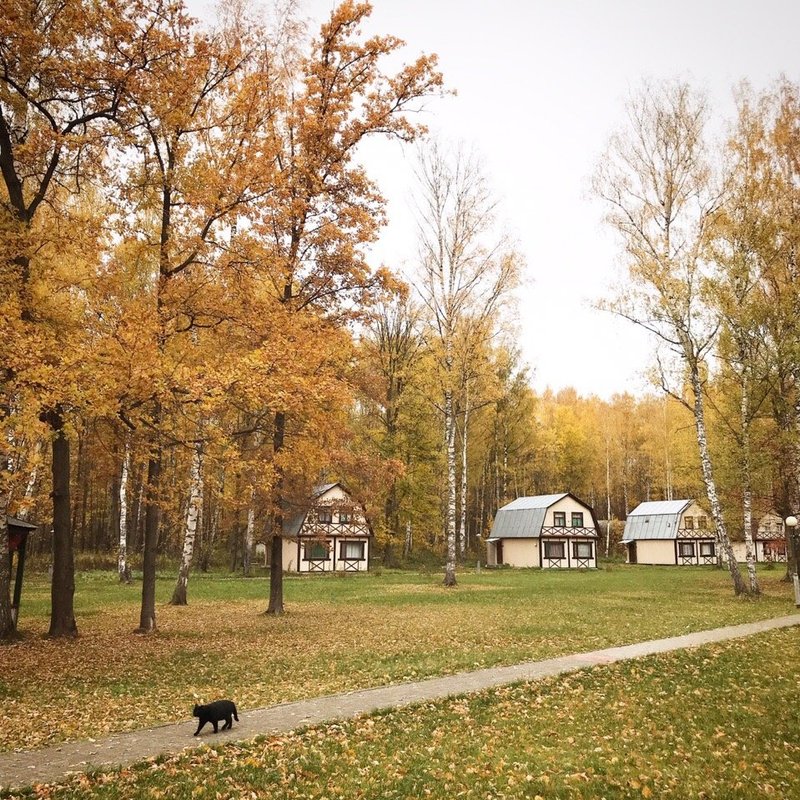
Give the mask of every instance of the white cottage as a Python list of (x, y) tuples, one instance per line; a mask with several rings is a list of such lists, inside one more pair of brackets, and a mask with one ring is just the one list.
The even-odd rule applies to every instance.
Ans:
[(367, 571), (369, 567), (370, 545), (372, 532), (363, 506), (352, 499), (350, 493), (342, 484), (337, 482), (318, 487), (314, 490), (308, 510), (284, 523), (283, 538), (283, 564), (286, 571), (303, 573), (340, 571), (347, 572)]
[(784, 518), (772, 509), (760, 518), (754, 538), (756, 561), (761, 562), (787, 562), (787, 545)]
[[(783, 518), (773, 509), (762, 516), (758, 521), (753, 523), (753, 540), (755, 551), (755, 561), (760, 562), (787, 562), (787, 547), (786, 536)], [(731, 542), (736, 561), (746, 562), (746, 543), (742, 541)]]
[(716, 542), (715, 531), (709, 524), (708, 515), (693, 499), (643, 502), (629, 513), (626, 521), (622, 543), (626, 546), (628, 563), (694, 565), (716, 563)]
[(499, 509), (496, 514), (490, 537), (487, 541), (487, 564), (520, 567), (562, 568), (588, 568), (597, 566), (597, 544), (599, 527), (592, 508), (571, 494), (563, 493), (518, 498)]

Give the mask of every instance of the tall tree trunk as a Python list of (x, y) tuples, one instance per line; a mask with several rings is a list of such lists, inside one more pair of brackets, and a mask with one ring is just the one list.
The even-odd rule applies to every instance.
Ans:
[(404, 555), (407, 556), (412, 552), (413, 546), (413, 532), (411, 520), (410, 519), (406, 521), (406, 526), (404, 544)]
[(444, 414), (446, 445), (447, 471), (446, 526), (446, 563), (444, 585), (449, 587), (456, 585), (456, 479), (455, 436), (456, 424), (454, 414), (452, 392), (448, 387), (445, 391), (444, 404)]
[(162, 458), (161, 444), (153, 441), (148, 461), (147, 476), (147, 485), (145, 491), (145, 514), (142, 592), (139, 633), (149, 633), (156, 630), (155, 596), (156, 582), (156, 562), (160, 522), (160, 493)]
[(118, 575), (120, 582), (130, 583), (130, 570), (127, 558), (127, 494), (130, 464), (130, 449), (129, 444), (126, 440), (123, 458), (119, 489), (118, 545)]
[(749, 582), (749, 590), (751, 595), (759, 595), (760, 591), (756, 571), (756, 556), (752, 532), (752, 481), (750, 457), (750, 419), (749, 396), (749, 384), (745, 373), (743, 377), (740, 411), (740, 420), (742, 440), (742, 474), (743, 496), (743, 515), (744, 535), (746, 550), (746, 560)]
[(255, 516), (254, 499), (254, 491), (251, 489), (250, 503), (248, 509), (243, 551), (243, 573), (246, 577), (251, 575), (251, 557), (253, 545)]
[(54, 433), (52, 441), (53, 553), (53, 573), (51, 589), (51, 613), (48, 637), (75, 637), (78, 633), (74, 613), (74, 560), (70, 513), (70, 443), (64, 432), (64, 422), (61, 409), (52, 409), (45, 414), (46, 420)]
[(605, 543), (605, 555), (608, 559), (610, 550), (611, 524), (611, 484), (610, 461), (610, 444), (608, 431), (606, 431), (606, 482), (607, 516), (606, 514), (607, 521)]
[[(282, 467), (278, 463), (274, 496), (273, 527), (270, 539), (270, 590), (267, 614), (276, 616), (284, 613), (283, 588), (283, 551), (282, 542), (284, 501), (283, 492), (284, 484)], [(286, 421), (285, 412), (276, 412), (274, 420), (273, 445), (273, 457), (278, 460), (279, 455), (283, 449), (284, 443)]]
[[(3, 489), (0, 493), (0, 554), (4, 554), (0, 559), (0, 640), (6, 640), (12, 638), (15, 634), (15, 626), (11, 608), (11, 560), (4, 555), (9, 553), (9, 540), (7, 518), (7, 511), (9, 499), (9, 493)], [(7, 459), (3, 453), (3, 461), (7, 463)]]
[(198, 441), (192, 452), (190, 491), (186, 515), (185, 531), (182, 555), (178, 576), (170, 603), (172, 605), (188, 605), (188, 585), (189, 573), (194, 553), (194, 547), (198, 524), (202, 511), (203, 495), (202, 447)]
[(698, 444), (700, 452), (702, 474), (712, 514), (717, 530), (717, 540), (726, 559), (734, 590), (736, 596), (747, 593), (747, 589), (740, 572), (727, 533), (716, 488), (706, 430), (703, 396), (698, 364), (694, 361), (691, 365), (691, 378), (694, 395), (694, 413)]
[(461, 482), (460, 493), (461, 497), (460, 520), (460, 528), (459, 549), (462, 560), (465, 556), (469, 543), (468, 538), (467, 522), (468, 466), (468, 430), (470, 409), (469, 404), (468, 386), (465, 391), (465, 399), (464, 420), (462, 438), (461, 467)]

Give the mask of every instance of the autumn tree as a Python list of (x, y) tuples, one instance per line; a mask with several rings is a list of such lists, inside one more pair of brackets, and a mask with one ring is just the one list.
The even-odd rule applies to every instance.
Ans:
[[(235, 376), (234, 357), (208, 359), (225, 331), (225, 323), (239, 314), (237, 286), (229, 282), (234, 266), (225, 247), (237, 217), (272, 190), (268, 128), (270, 113), (262, 87), (263, 59), (255, 27), (247, 35), (239, 29), (200, 30), (179, 4), (168, 7), (153, 28), (171, 57), (150, 61), (129, 98), (137, 119), (130, 147), (131, 170), (120, 200), (130, 211), (121, 217), (129, 244), (117, 256), (140, 265), (141, 289), (123, 311), (137, 323), (117, 326), (121, 358), (128, 358), (123, 370), (133, 377), (120, 389), (121, 416), (131, 428), (146, 430), (148, 443), (142, 599), (139, 631), (155, 630), (155, 563), (162, 505), (161, 488), (164, 448), (196, 441), (203, 417)], [(185, 575), (178, 581), (185, 591)]]
[[(308, 55), (296, 51), (272, 72), (270, 102), (276, 116), (269, 130), (277, 149), (273, 162), (276, 169), (274, 190), (260, 206), (260, 218), (255, 221), (253, 230), (260, 238), (260, 268), (272, 283), (274, 294), (288, 314), (304, 319), (321, 318), (341, 326), (374, 300), (386, 281), (386, 273), (373, 271), (362, 248), (375, 239), (382, 221), (383, 200), (356, 159), (359, 143), (375, 133), (411, 141), (422, 128), (411, 120), (409, 112), (417, 108), (421, 99), (441, 90), (442, 81), (433, 56), (423, 56), (394, 74), (384, 71), (384, 63), (404, 44), (394, 36), (362, 36), (362, 28), (371, 11), (371, 5), (347, 0), (334, 9), (329, 19), (310, 43)], [(285, 400), (271, 407), (273, 455), (277, 473), (272, 505), (270, 596), (267, 614), (283, 613), (282, 565), (282, 527), (286, 506), (284, 475), (291, 405)]]
[(371, 446), (385, 459), (395, 459), (404, 465), (403, 475), (394, 475), (386, 492), (383, 511), (383, 520), (386, 539), (384, 550), (384, 563), (391, 564), (395, 561), (397, 549), (404, 538), (404, 529), (408, 519), (407, 513), (401, 514), (402, 506), (403, 480), (411, 467), (411, 443), (409, 434), (413, 421), (408, 412), (411, 397), (415, 390), (422, 354), (422, 339), (420, 333), (420, 314), (412, 299), (405, 292), (396, 294), (377, 305), (359, 342), (359, 365), (357, 374), (362, 397), (367, 405), (366, 413), (362, 415), (362, 428), (367, 428)]
[[(70, 411), (80, 401), (74, 376), (64, 385), (60, 368), (66, 356), (76, 367), (82, 360), (75, 352), (76, 340), (68, 338), (68, 302), (76, 298), (62, 288), (81, 281), (76, 275), (68, 276), (62, 262), (56, 283), (63, 291), (54, 293), (48, 283), (56, 271), (53, 259), (61, 260), (77, 253), (78, 194), (99, 173), (107, 126), (121, 117), (125, 92), (151, 54), (150, 23), (159, 6), (133, 0), (107, 6), (76, 0), (53, 4), (16, 0), (5, 6), (0, 25), (0, 173), (2, 177), (2, 228), (3, 344), (9, 348), (3, 356), (1, 414), (8, 424), (20, 396), (28, 390), (37, 397), (41, 416), (52, 432), (53, 570), (50, 636), (71, 636), (77, 631), (72, 604), (74, 589), (70, 519)], [(7, 572), (0, 568), (0, 633), (8, 633)], [(8, 494), (4, 489), (0, 509), (0, 551), (6, 548), (5, 512)], [(0, 461), (8, 463), (8, 453), (2, 453)]]
[(418, 176), (420, 186), (418, 204), (419, 272), (416, 286), (429, 315), (431, 344), (438, 358), (447, 471), (445, 531), (447, 553), (444, 582), (446, 586), (456, 585), (456, 396), (461, 380), (457, 365), (458, 338), (467, 352), (478, 341), (486, 341), (493, 331), (493, 323), (501, 301), (514, 284), (519, 267), (519, 257), (506, 237), (495, 233), (493, 215), (495, 205), (476, 157), (460, 149), (450, 158), (441, 144), (433, 142), (421, 152)]
[(708, 440), (704, 394), (708, 358), (717, 338), (718, 322), (708, 310), (710, 228), (721, 202), (720, 191), (714, 188), (703, 136), (707, 112), (705, 100), (684, 83), (675, 82), (661, 86), (646, 85), (628, 104), (628, 127), (612, 139), (608, 152), (595, 177), (595, 190), (609, 205), (608, 219), (622, 239), (632, 285), (629, 291), (613, 303), (612, 310), (653, 333), (679, 361), (692, 395), (686, 399), (681, 386), (670, 388), (663, 370), (664, 388), (691, 407), (694, 417), (703, 477), (720, 548), (726, 559), (736, 596), (748, 591), (734, 558), (720, 504)]
[[(754, 283), (747, 301), (737, 308), (735, 318), (748, 336), (744, 343), (755, 349), (770, 390), (768, 401), (775, 427), (769, 440), (774, 476), (774, 506), (783, 517), (800, 507), (800, 340), (800, 299), (797, 254), (800, 243), (800, 167), (800, 88), (784, 78), (759, 96), (747, 91), (740, 93), (739, 116), (730, 147), (738, 167), (735, 199), (739, 200), (726, 230), (730, 254), (737, 254), (740, 274), (744, 264), (750, 265)], [(787, 541), (787, 577), (796, 570), (797, 556), (790, 537)], [(757, 410), (761, 395), (761, 381), (753, 388), (750, 408)], [(756, 377), (745, 371), (752, 384)]]

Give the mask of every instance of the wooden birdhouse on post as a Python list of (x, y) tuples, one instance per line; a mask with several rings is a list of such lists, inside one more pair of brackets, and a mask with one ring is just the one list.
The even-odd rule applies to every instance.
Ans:
[(16, 570), (11, 610), (14, 626), (16, 626), (18, 618), (25, 559), (26, 548), (28, 535), (36, 529), (36, 525), (17, 518), (7, 516), (8, 534), (9, 560), (10, 573), (14, 571), (14, 556), (16, 552)]

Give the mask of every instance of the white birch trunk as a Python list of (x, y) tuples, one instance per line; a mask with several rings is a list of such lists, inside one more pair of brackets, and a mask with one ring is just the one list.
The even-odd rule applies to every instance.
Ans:
[(404, 555), (407, 556), (412, 552), (413, 544), (413, 532), (411, 520), (407, 520), (406, 525), (405, 537), (404, 546)]
[(664, 447), (665, 469), (665, 500), (673, 500), (672, 476), (672, 472), (670, 456), (670, 442), (668, 425), (667, 404), (667, 400), (665, 397), (664, 404)]
[(469, 397), (467, 388), (465, 395), (465, 400), (464, 421), (462, 439), (462, 455), (461, 496), (460, 521), (460, 535), (459, 546), (460, 554), (464, 559), (468, 543), (467, 520), (467, 494), (468, 490), (467, 469), (467, 457), (469, 413)]
[(455, 433), (456, 427), (453, 409), (453, 401), (452, 392), (449, 388), (445, 390), (444, 407), (447, 468), (447, 497), (446, 520), (446, 566), (444, 582), (445, 586), (456, 586), (456, 480)]
[(188, 601), (187, 596), (189, 572), (193, 556), (198, 520), (202, 511), (203, 495), (202, 454), (202, 446), (198, 443), (193, 450), (192, 454), (190, 492), (186, 518), (184, 544), (178, 577), (171, 601), (171, 605), (186, 605)]
[(750, 429), (749, 384), (746, 372), (742, 373), (742, 392), (740, 412), (740, 422), (742, 434), (742, 467), (743, 489), (743, 513), (744, 535), (746, 550), (746, 560), (750, 594), (755, 595), (761, 594), (756, 572), (756, 556), (752, 533), (752, 495), (750, 457)]
[(254, 525), (255, 521), (254, 496), (254, 492), (251, 490), (250, 504), (248, 508), (247, 521), (245, 532), (243, 559), (243, 574), (250, 577), (251, 571), (251, 556), (253, 544)]
[(691, 364), (691, 377), (694, 394), (694, 413), (703, 479), (717, 532), (717, 541), (726, 558), (735, 593), (738, 596), (748, 591), (742, 579), (727, 533), (716, 488), (706, 430), (702, 388), (697, 364)]
[(42, 446), (41, 442), (37, 442), (34, 449), (33, 460), (33, 465), (31, 469), (24, 493), (21, 508), (17, 516), (23, 520), (27, 520), (30, 512), (30, 505), (38, 475), (39, 462)]
[(118, 554), (118, 573), (120, 582), (129, 582), (130, 578), (127, 560), (127, 493), (129, 477), (130, 451), (128, 443), (126, 441), (119, 487), (119, 517)]

